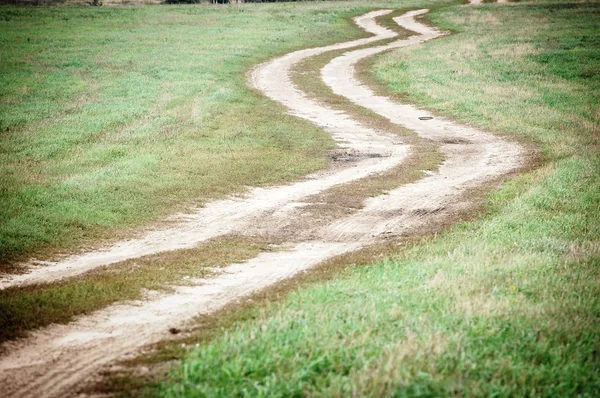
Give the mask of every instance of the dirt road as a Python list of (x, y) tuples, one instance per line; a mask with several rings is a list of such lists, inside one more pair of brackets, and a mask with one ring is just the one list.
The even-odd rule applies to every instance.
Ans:
[(170, 228), (152, 231), (141, 238), (118, 243), (108, 248), (71, 257), (55, 263), (45, 262), (29, 265), (29, 272), (21, 275), (7, 276), (0, 280), (0, 289), (27, 284), (46, 283), (78, 275), (97, 267), (160, 252), (194, 247), (199, 243), (215, 237), (246, 229), (251, 226), (256, 216), (270, 213), (334, 186), (347, 183), (389, 170), (400, 163), (408, 154), (408, 146), (402, 144), (398, 137), (387, 135), (363, 126), (349, 116), (321, 105), (295, 88), (289, 78), (290, 70), (304, 59), (329, 51), (359, 46), (394, 37), (398, 34), (375, 24), (375, 18), (390, 13), (392, 10), (382, 10), (369, 13), (355, 19), (358, 25), (373, 36), (349, 42), (318, 48), (297, 51), (259, 66), (251, 74), (252, 85), (274, 100), (285, 105), (291, 113), (316, 123), (330, 133), (338, 143), (339, 150), (348, 152), (356, 161), (340, 165), (334, 169), (307, 176), (305, 180), (290, 185), (268, 188), (255, 188), (243, 196), (210, 203), (193, 214), (180, 214), (173, 217), (177, 224)]
[[(417, 33), (412, 37), (385, 45), (348, 52), (330, 62), (322, 71), (322, 78), (334, 91), (396, 123), (414, 130), (421, 137), (435, 142), (447, 159), (436, 173), (413, 183), (401, 186), (384, 195), (366, 200), (363, 208), (350, 215), (314, 229), (309, 240), (290, 239), (281, 250), (262, 254), (242, 264), (231, 264), (217, 276), (141, 302), (119, 304), (80, 318), (68, 325), (50, 327), (32, 334), (30, 338), (6, 344), (2, 348), (8, 353), (0, 359), (0, 381), (5, 395), (19, 397), (39, 396), (46, 397), (75, 395), (78, 387), (105, 366), (137, 352), (141, 347), (170, 337), (169, 328), (182, 326), (199, 313), (210, 313), (243, 296), (290, 277), (333, 256), (360, 248), (396, 234), (407, 234), (449, 217), (457, 210), (469, 205), (463, 198), (466, 190), (518, 169), (523, 161), (523, 151), (516, 145), (493, 135), (439, 118), (415, 107), (396, 103), (387, 98), (376, 95), (354, 78), (354, 66), (360, 59), (398, 47), (417, 44), (445, 34), (419, 23), (414, 19), (427, 11), (418, 10), (394, 19), (398, 24)], [(212, 203), (168, 230), (151, 232), (143, 238), (118, 244), (108, 249), (71, 258), (66, 261), (37, 268), (30, 273), (2, 283), (2, 287), (50, 281), (79, 274), (94, 267), (161, 251), (193, 246), (206, 239), (230, 232), (243, 232), (251, 229), (257, 218), (266, 219), (276, 227), (280, 222), (311, 217), (304, 211), (302, 199), (326, 189), (390, 170), (404, 159), (411, 149), (396, 137), (367, 128), (350, 116), (323, 105), (298, 90), (290, 80), (290, 69), (304, 59), (329, 51), (349, 48), (395, 37), (396, 33), (377, 25), (374, 19), (391, 11), (382, 10), (356, 18), (357, 24), (374, 36), (368, 38), (320, 48), (297, 51), (257, 67), (251, 75), (252, 84), (271, 98), (287, 107), (291, 113), (324, 127), (356, 161), (287, 186), (253, 190), (243, 197)]]

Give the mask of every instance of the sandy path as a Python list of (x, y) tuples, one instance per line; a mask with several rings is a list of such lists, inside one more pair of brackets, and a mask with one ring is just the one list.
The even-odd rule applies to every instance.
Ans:
[(407, 156), (409, 148), (395, 137), (365, 127), (345, 114), (321, 105), (296, 89), (288, 77), (292, 67), (305, 59), (329, 51), (354, 47), (397, 36), (397, 34), (376, 24), (374, 18), (390, 13), (392, 10), (380, 10), (355, 18), (357, 25), (375, 36), (344, 43), (297, 51), (268, 62), (256, 68), (251, 75), (252, 84), (271, 98), (285, 105), (291, 113), (315, 123), (330, 133), (337, 142), (339, 151), (346, 151), (357, 161), (348, 163), (343, 167), (337, 167), (335, 171), (326, 171), (310, 175), (304, 180), (294, 184), (267, 188), (254, 188), (244, 196), (210, 203), (193, 214), (181, 214), (174, 217), (176, 223), (173, 227), (149, 232), (142, 238), (119, 242), (109, 248), (73, 256), (58, 262), (37, 262), (27, 267), (29, 272), (21, 275), (6, 275), (0, 279), (0, 290), (8, 287), (39, 283), (47, 283), (81, 274), (97, 267), (160, 252), (194, 247), (200, 242), (229, 233), (243, 231), (250, 227), (256, 217), (265, 216), (286, 206), (293, 207), (295, 202), (333, 187), (389, 170), (399, 164)]
[[(375, 111), (393, 122), (415, 129), (421, 137), (437, 142), (448, 158), (437, 173), (412, 184), (405, 185), (386, 194), (366, 201), (365, 207), (354, 214), (316, 231), (317, 240), (286, 244), (283, 251), (265, 253), (242, 264), (234, 264), (225, 268), (221, 274), (209, 280), (199, 281), (193, 286), (179, 287), (171, 294), (163, 295), (141, 302), (115, 305), (87, 316), (82, 316), (67, 326), (53, 326), (32, 334), (31, 338), (3, 345), (7, 353), (0, 362), (0, 382), (8, 396), (66, 396), (75, 394), (74, 388), (105, 365), (132, 354), (145, 345), (168, 338), (170, 327), (182, 327), (194, 316), (201, 313), (210, 313), (241, 297), (282, 280), (336, 255), (357, 249), (393, 234), (411, 233), (452, 214), (455, 209), (469, 205), (460, 199), (466, 189), (516, 169), (523, 155), (518, 147), (491, 135), (438, 118), (422, 122), (418, 117), (433, 116), (412, 106), (397, 104), (386, 98), (374, 94), (354, 78), (354, 65), (358, 60), (392, 48), (414, 44), (440, 36), (440, 32), (417, 23), (413, 18), (426, 10), (420, 10), (396, 19), (399, 24), (420, 34), (388, 45), (350, 52), (335, 59), (322, 70), (323, 78), (335, 92)], [(397, 150), (394, 139), (362, 127), (347, 116), (321, 106), (293, 88), (287, 73), (280, 73), (306, 57), (320, 53), (312, 49), (294, 53), (261, 66), (253, 75), (254, 84), (272, 98), (285, 104), (293, 113), (324, 125), (338, 139), (345, 139), (348, 150), (379, 154), (386, 151), (387, 157), (368, 159), (366, 164), (382, 168), (377, 160), (397, 164), (407, 150)], [(372, 31), (377, 29), (372, 19), (378, 13), (372, 13), (356, 21)], [(292, 206), (284, 217), (303, 216), (301, 207)], [(289, 203), (305, 194), (301, 191), (292, 199), (280, 199), (279, 203)], [(346, 43), (326, 49), (348, 48)], [(349, 170), (353, 173), (361, 172), (359, 167)], [(362, 44), (369, 38), (353, 42)], [(347, 127), (352, 134), (344, 136)], [(310, 109), (311, 102), (319, 107)]]
[(62, 397), (76, 395), (74, 387), (87, 378), (96, 374), (101, 367), (121, 358), (136, 353), (138, 349), (146, 345), (170, 338), (169, 327), (182, 327), (195, 315), (214, 312), (235, 299), (274, 284), (284, 278), (289, 277), (322, 261), (323, 257), (330, 257), (359, 246), (328, 244), (306, 243), (289, 252), (265, 253), (243, 264), (234, 264), (226, 268), (225, 272), (216, 278), (199, 282), (196, 286), (178, 287), (174, 293), (152, 300), (112, 306), (89, 316), (85, 316), (68, 325), (54, 325), (43, 331), (34, 333), (30, 339), (3, 346), (11, 353), (0, 361), (0, 383), (3, 387), (4, 396), (25, 397)]
[[(114, 305), (90, 315), (80, 317), (69, 325), (55, 325), (34, 333), (27, 339), (2, 345), (1, 350), (8, 353), (0, 359), (0, 382), (5, 388), (3, 392), (9, 396), (61, 396), (73, 394), (73, 386), (105, 365), (146, 345), (170, 337), (168, 328), (180, 326), (200, 313), (210, 313), (241, 296), (263, 288), (320, 262), (325, 258), (358, 248), (358, 243), (332, 244), (309, 242), (289, 247), (290, 251), (263, 254), (243, 264), (235, 264), (226, 268), (221, 275), (208, 281), (197, 281), (197, 286), (177, 288), (174, 293), (143, 302)], [(392, 11), (382, 10), (356, 18), (356, 24), (376, 36), (316, 49), (298, 51), (259, 66), (252, 73), (252, 84), (275, 100), (282, 102), (292, 113), (317, 123), (331, 133), (338, 142), (341, 150), (345, 150), (360, 161), (349, 163), (344, 169), (315, 174), (298, 183), (280, 187), (254, 189), (244, 197), (211, 203), (194, 214), (176, 216), (182, 220), (172, 228), (151, 232), (142, 238), (119, 243), (107, 249), (72, 257), (57, 263), (47, 263), (31, 269), (30, 273), (1, 280), (0, 286), (4, 287), (52, 281), (80, 274), (96, 267), (152, 253), (189, 247), (209, 238), (251, 227), (251, 223), (263, 214), (287, 215), (286, 208), (294, 209), (296, 201), (332, 187), (391, 169), (403, 160), (409, 149), (400, 143), (397, 137), (385, 135), (364, 127), (344, 114), (331, 110), (308, 98), (294, 87), (289, 78), (289, 71), (296, 64), (307, 58), (330, 50), (348, 48), (396, 36), (394, 32), (378, 26), (373, 19)]]
[(397, 124), (413, 130), (421, 137), (436, 143), (446, 157), (437, 174), (422, 179), (415, 183), (405, 185), (385, 195), (367, 200), (365, 207), (352, 216), (334, 223), (323, 236), (329, 240), (361, 239), (367, 232), (374, 236), (385, 234), (404, 234), (451, 213), (469, 204), (457, 200), (460, 194), (482, 182), (517, 169), (522, 163), (523, 153), (519, 146), (487, 133), (452, 122), (411, 105), (396, 103), (388, 98), (375, 95), (369, 88), (356, 81), (354, 67), (358, 61), (382, 52), (427, 41), (446, 34), (419, 23), (414, 18), (427, 12), (428, 10), (411, 11), (394, 19), (397, 24), (419, 34), (387, 45), (352, 51), (334, 59), (322, 69), (321, 78), (336, 94), (346, 97), (356, 104), (371, 110)]

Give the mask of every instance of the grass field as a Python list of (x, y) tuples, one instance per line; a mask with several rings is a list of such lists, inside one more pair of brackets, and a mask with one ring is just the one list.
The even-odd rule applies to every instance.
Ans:
[(488, 196), (483, 217), (456, 226), (440, 236), (425, 238), (388, 259), (350, 269), (339, 278), (294, 291), (284, 299), (255, 310), (252, 319), (240, 321), (188, 353), (170, 379), (148, 391), (166, 396), (449, 396), (595, 396), (600, 388), (600, 279), (600, 160), (599, 156), (600, 32), (597, 28), (600, 2), (540, 3), (505, 6), (457, 7), (437, 10), (430, 18), (433, 23), (456, 33), (419, 47), (398, 50), (377, 59), (374, 65), (374, 78), (401, 96), (462, 120), (526, 141), (541, 149), (541, 162), (535, 170), (519, 175)]
[[(326, 135), (310, 125), (283, 114), (283, 110), (246, 88), (245, 71), (266, 57), (306, 45), (348, 40), (364, 35), (347, 18), (370, 10), (356, 2), (249, 5), (237, 8), (192, 6), (130, 9), (32, 8), (0, 8), (12, 30), (0, 33), (10, 45), (1, 49), (15, 58), (51, 57), (59, 64), (61, 56), (70, 59), (85, 50), (92, 62), (103, 60), (95, 69), (81, 64), (63, 73), (64, 65), (38, 66), (37, 72), (3, 62), (8, 77), (2, 84), (2, 100), (12, 105), (1, 108), (9, 130), (3, 138), (3, 162), (0, 237), (4, 261), (22, 254), (50, 252), (129, 233), (131, 227), (146, 223), (173, 210), (255, 184), (290, 179), (325, 163), (325, 150), (332, 144)], [(207, 268), (248, 259), (277, 242), (234, 236), (212, 241), (192, 249), (148, 256), (100, 268), (79, 277), (54, 283), (0, 290), (0, 342), (23, 336), (29, 331), (55, 323), (68, 323), (77, 315), (87, 314), (121, 300), (140, 299), (147, 289), (156, 289), (180, 281), (182, 276), (203, 277)], [(416, 143), (423, 152), (418, 163), (408, 162), (393, 175), (381, 177), (364, 186), (350, 185), (346, 199), (348, 206), (358, 206), (364, 197), (420, 176), (422, 168), (435, 168), (440, 158), (425, 145)], [(45, 37), (33, 49), (22, 43), (29, 32), (46, 37), (36, 28), (44, 25), (56, 40), (73, 40), (73, 31), (65, 32), (69, 20), (86, 34), (57, 51)], [(132, 61), (132, 71), (108, 56), (110, 46), (104, 36), (121, 34), (140, 45), (132, 54), (125, 39), (117, 41), (112, 57), (128, 57), (157, 69), (150, 79)], [(64, 86), (92, 76), (105, 87), (92, 93), (80, 92), (87, 100), (74, 105), (55, 96), (70, 97)], [(142, 100), (153, 105), (121, 126), (111, 118), (120, 118)], [(140, 80), (165, 87), (169, 100), (161, 103)], [(39, 90), (19, 99), (22, 81), (41, 79)], [(306, 25), (314, 23), (324, 37), (291, 38), (292, 32), (306, 32)], [(96, 154), (115, 146), (121, 147), (121, 156), (92, 160)], [(247, 25), (262, 24), (261, 29), (252, 30), (257, 37), (244, 43), (234, 37), (247, 35)], [(186, 36), (200, 32), (213, 41), (190, 41)], [(48, 159), (37, 162), (35, 152), (58, 151)], [(265, 39), (272, 32), (283, 35), (276, 45)], [(104, 125), (103, 120), (114, 126), (84, 130), (82, 126)], [(153, 158), (153, 167), (141, 167), (141, 160)], [(148, 51), (158, 54), (155, 59), (145, 59)], [(39, 179), (29, 179), (31, 173), (43, 173)], [(69, 124), (82, 128), (80, 137)], [(231, 133), (245, 128), (243, 135)], [(319, 197), (318, 202), (327, 202), (327, 197)], [(371, 7), (390, 6), (384, 2)], [(65, 179), (79, 183), (59, 183)], [(118, 85), (112, 79), (119, 75)], [(340, 192), (332, 189), (329, 196)]]
[(304, 5), (301, 14), (292, 3), (286, 6), (172, 7), (0, 8), (0, 210), (0, 271), (10, 271), (9, 261), (33, 255), (45, 256), (101, 240), (130, 235), (132, 227), (143, 226), (164, 216), (255, 185), (267, 184), (291, 179), (325, 166), (325, 151), (333, 145), (329, 137), (310, 124), (283, 114), (281, 109), (246, 87), (246, 70), (261, 61), (296, 48), (362, 36), (344, 16), (363, 12), (366, 6), (341, 6)]
[[(352, 39), (363, 35), (347, 18), (374, 8), (435, 7), (429, 21), (455, 34), (417, 47), (398, 50), (362, 64), (380, 91), (514, 138), (540, 151), (534, 169), (510, 180), (487, 196), (481, 217), (452, 227), (445, 233), (380, 249), (391, 256), (372, 264), (377, 249), (333, 261), (305, 281), (292, 281), (275, 289), (262, 304), (230, 309), (200, 323), (198, 335), (185, 340), (189, 351), (178, 343), (150, 359), (155, 361), (184, 358), (167, 380), (138, 391), (139, 383), (115, 386), (124, 393), (170, 396), (411, 396), (482, 395), (505, 396), (594, 396), (600, 388), (600, 54), (600, 2), (541, 2), (497, 6), (436, 8), (451, 2), (393, 1), (342, 1), (228, 6), (40, 8), (0, 7), (0, 272), (12, 270), (12, 261), (32, 255), (46, 256), (126, 236), (168, 215), (252, 186), (290, 180), (324, 166), (331, 139), (314, 126), (284, 114), (282, 109), (246, 87), (246, 71), (258, 62), (295, 49)], [(185, 276), (206, 277), (210, 268), (244, 260), (269, 249), (268, 242), (231, 236), (190, 249), (132, 260), (56, 284), (0, 291), (0, 341), (21, 336), (27, 331), (56, 322), (63, 323), (117, 301), (141, 297), (143, 289), (158, 289)], [(416, 168), (435, 168), (441, 158), (427, 143), (414, 143), (422, 152), (404, 169), (356, 190), (356, 201), (394, 185), (389, 176), (405, 182), (418, 177)], [(316, 82), (314, 72), (296, 76), (300, 84), (335, 104), (335, 97)], [(325, 58), (307, 61), (306, 67), (317, 68)], [(339, 100), (336, 107), (352, 112), (347, 101)], [(357, 112), (358, 117), (369, 123), (369, 112)], [(371, 120), (385, 129), (394, 127)]]

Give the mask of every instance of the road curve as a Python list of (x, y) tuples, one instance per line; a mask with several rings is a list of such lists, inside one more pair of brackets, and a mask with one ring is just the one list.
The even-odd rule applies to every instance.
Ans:
[[(329, 240), (354, 240), (362, 238), (366, 232), (374, 236), (382, 234), (395, 235), (406, 234), (469, 205), (460, 200), (460, 195), (470, 188), (474, 188), (483, 182), (516, 170), (522, 165), (524, 153), (518, 144), (474, 128), (461, 125), (409, 104), (399, 104), (386, 97), (377, 95), (355, 78), (355, 64), (361, 60), (383, 52), (424, 42), (447, 34), (418, 22), (415, 18), (428, 12), (424, 9), (409, 12), (393, 19), (398, 25), (417, 34), (406, 39), (396, 41), (386, 45), (351, 51), (334, 59), (321, 70), (321, 78), (336, 94), (346, 97), (356, 104), (371, 110), (393, 123), (415, 131), (418, 136), (436, 144), (446, 159), (437, 172), (414, 183), (402, 186), (385, 195), (369, 199), (364, 208), (348, 218), (334, 223), (323, 236)], [(361, 226), (362, 231), (355, 226)]]
[(151, 231), (140, 238), (119, 242), (107, 248), (69, 257), (57, 262), (35, 262), (26, 266), (28, 272), (24, 274), (0, 276), (0, 290), (12, 287), (33, 284), (48, 283), (79, 275), (98, 267), (134, 258), (166, 251), (190, 248), (208, 239), (248, 229), (257, 217), (266, 216), (287, 206), (293, 207), (294, 203), (332, 187), (354, 181), (389, 170), (401, 163), (408, 153), (409, 147), (401, 142), (398, 137), (382, 133), (364, 126), (344, 113), (331, 109), (308, 97), (295, 88), (289, 77), (290, 71), (296, 64), (310, 57), (330, 51), (360, 46), (395, 37), (397, 33), (377, 25), (375, 18), (388, 14), (392, 10), (379, 10), (354, 18), (356, 24), (373, 36), (348, 42), (322, 47), (296, 51), (258, 66), (251, 72), (251, 84), (274, 100), (286, 106), (291, 113), (315, 123), (331, 134), (338, 144), (338, 150), (348, 152), (356, 161), (340, 165), (333, 170), (315, 173), (294, 184), (267, 188), (254, 188), (244, 195), (210, 203), (192, 214), (179, 214), (172, 218), (177, 223), (172, 227)]
[[(353, 214), (315, 231), (315, 239), (305, 242), (288, 242), (284, 251), (264, 253), (242, 264), (232, 264), (216, 277), (190, 286), (178, 287), (171, 293), (134, 303), (118, 304), (78, 319), (67, 325), (55, 325), (34, 333), (27, 339), (5, 344), (0, 348), (7, 353), (0, 360), (0, 381), (7, 396), (24, 397), (62, 397), (76, 394), (76, 387), (104, 366), (129, 355), (133, 355), (143, 346), (169, 338), (169, 327), (182, 327), (199, 313), (210, 313), (239, 298), (289, 277), (335, 255), (354, 250), (395, 234), (411, 233), (451, 215), (455, 210), (468, 205), (462, 198), (465, 191), (484, 182), (517, 169), (523, 161), (523, 151), (515, 144), (476, 129), (461, 126), (414, 107), (400, 104), (374, 93), (354, 78), (354, 66), (360, 59), (401, 46), (415, 44), (440, 36), (441, 32), (418, 23), (415, 18), (427, 10), (419, 10), (395, 19), (397, 23), (418, 34), (387, 45), (349, 52), (331, 61), (322, 71), (323, 80), (337, 93), (376, 112), (394, 122), (415, 130), (419, 136), (437, 143), (447, 157), (438, 173), (366, 201), (365, 207)], [(302, 59), (319, 53), (316, 48), (293, 53), (260, 66), (252, 75), (254, 84), (272, 98), (282, 103), (293, 113), (322, 125), (339, 140), (347, 141), (347, 150), (387, 155), (383, 157), (367, 157), (359, 166), (341, 171), (349, 181), (365, 175), (361, 168), (384, 171), (401, 161), (408, 150), (393, 138), (365, 128), (344, 114), (328, 109), (295, 89), (289, 79), (289, 69)], [(268, 213), (274, 208), (310, 195), (303, 190), (311, 180), (293, 184), (290, 192), (281, 187), (253, 191), (263, 195), (251, 196), (254, 214)], [(379, 13), (371, 13), (356, 20), (368, 29), (379, 30), (379, 37), (393, 37), (376, 27), (373, 18)], [(214, 219), (215, 224), (223, 221), (231, 229), (247, 218), (234, 218)], [(241, 213), (248, 214), (246, 199), (219, 202), (238, 206)], [(376, 42), (370, 38), (355, 42), (354, 46)], [(337, 49), (348, 44), (325, 47), (322, 52)], [(302, 216), (301, 208), (292, 211), (294, 217)], [(260, 203), (258, 196), (277, 205)], [(424, 116), (435, 118), (425, 122), (418, 118)], [(310, 193), (329, 186), (321, 184)], [(337, 178), (330, 186), (343, 183)], [(319, 106), (309, 110), (310, 104)]]
[[(192, 286), (176, 287), (172, 293), (141, 302), (118, 304), (79, 318), (67, 325), (54, 325), (33, 333), (25, 339), (0, 345), (0, 381), (7, 396), (22, 397), (36, 396), (49, 397), (74, 395), (76, 386), (106, 365), (137, 352), (141, 347), (170, 338), (169, 328), (182, 326), (196, 315), (215, 311), (232, 301), (291, 276), (320, 262), (325, 258), (358, 248), (359, 244), (321, 244), (315, 241), (294, 245), (294, 251), (265, 253), (243, 264), (234, 264), (224, 269), (222, 274), (210, 280), (198, 281)], [(72, 257), (58, 263), (48, 263), (32, 269), (30, 273), (0, 281), (3, 288), (34, 283), (45, 283), (80, 274), (95, 267), (162, 251), (190, 247), (204, 240), (227, 233), (246, 229), (257, 217), (273, 215), (283, 208), (293, 208), (295, 202), (329, 188), (388, 170), (401, 162), (408, 152), (408, 147), (394, 137), (364, 127), (341, 112), (333, 111), (297, 91), (289, 78), (290, 68), (307, 57), (332, 50), (362, 45), (396, 36), (394, 32), (378, 26), (373, 19), (392, 11), (382, 10), (355, 18), (356, 23), (375, 36), (332, 46), (295, 52), (258, 66), (252, 73), (252, 84), (275, 100), (280, 100), (279, 91), (295, 101), (284, 103), (290, 112), (318, 123), (331, 133), (343, 149), (352, 152), (359, 161), (350, 163), (344, 168), (318, 173), (292, 185), (269, 188), (255, 188), (247, 196), (211, 203), (194, 214), (178, 216), (184, 220), (173, 228), (151, 232), (142, 238), (119, 243), (107, 249)]]

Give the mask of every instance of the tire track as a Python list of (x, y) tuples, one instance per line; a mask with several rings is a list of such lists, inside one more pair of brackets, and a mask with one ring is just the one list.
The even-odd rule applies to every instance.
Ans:
[(0, 279), (0, 290), (12, 287), (32, 284), (49, 283), (82, 274), (95, 268), (134, 258), (166, 251), (190, 248), (208, 239), (249, 229), (257, 217), (265, 217), (283, 207), (294, 207), (294, 203), (332, 187), (354, 181), (389, 170), (401, 163), (410, 149), (395, 136), (385, 134), (363, 126), (344, 113), (330, 109), (311, 99), (295, 88), (289, 77), (290, 69), (306, 58), (326, 52), (369, 44), (378, 41), (395, 37), (397, 33), (377, 25), (375, 18), (391, 13), (393, 10), (379, 10), (355, 18), (356, 24), (372, 36), (367, 38), (321, 47), (296, 51), (258, 66), (250, 75), (252, 85), (272, 99), (286, 106), (290, 113), (315, 123), (331, 134), (338, 144), (338, 151), (345, 152), (355, 160), (333, 170), (316, 173), (295, 184), (266, 188), (255, 188), (242, 197), (212, 202), (192, 214), (179, 214), (173, 218), (178, 223), (170, 228), (152, 231), (141, 238), (116, 243), (109, 248), (73, 256), (57, 262), (37, 262), (27, 267), (30, 272), (20, 275), (7, 275)]
[(519, 145), (474, 128), (463, 126), (411, 105), (397, 103), (386, 97), (377, 95), (355, 78), (355, 64), (361, 60), (386, 51), (425, 42), (447, 34), (418, 22), (415, 18), (429, 12), (424, 9), (410, 12), (393, 19), (399, 26), (419, 34), (386, 45), (348, 52), (334, 59), (321, 70), (321, 78), (336, 94), (347, 98), (355, 104), (371, 110), (393, 123), (415, 131), (419, 137), (435, 142), (446, 158), (438, 172), (417, 182), (400, 187), (385, 195), (370, 199), (366, 203), (365, 207), (346, 219), (335, 222), (324, 234), (325, 239), (334, 241), (364, 239), (364, 235), (369, 233), (373, 236), (384, 235), (400, 235), (412, 232), (428, 223), (433, 223), (469, 205), (466, 201), (459, 199), (462, 193), (486, 181), (518, 169), (522, 164), (524, 155)]
[[(210, 280), (198, 280), (195, 286), (175, 287), (173, 292), (148, 301), (113, 305), (88, 316), (81, 316), (68, 325), (53, 325), (22, 340), (3, 344), (0, 351), (7, 353), (0, 359), (0, 381), (7, 396), (26, 397), (35, 395), (52, 397), (75, 395), (74, 387), (106, 365), (126, 356), (135, 354), (139, 348), (171, 337), (169, 328), (182, 326), (195, 316), (216, 311), (232, 301), (291, 276), (320, 262), (326, 258), (359, 248), (358, 244), (330, 244), (308, 242), (296, 245), (281, 257), (276, 253), (265, 253), (243, 264), (234, 264), (226, 268), (220, 276)], [(151, 232), (143, 238), (119, 243), (107, 249), (69, 258), (57, 263), (47, 263), (27, 274), (0, 281), (1, 288), (36, 283), (45, 283), (80, 274), (95, 267), (162, 251), (190, 247), (201, 241), (237, 230), (246, 230), (261, 214), (286, 213), (285, 208), (294, 208), (294, 201), (313, 195), (333, 186), (357, 180), (392, 168), (401, 162), (409, 150), (395, 138), (364, 127), (344, 114), (327, 108), (296, 90), (288, 76), (291, 68), (305, 58), (328, 51), (362, 45), (396, 36), (394, 32), (378, 26), (374, 19), (392, 11), (380, 10), (355, 18), (357, 25), (376, 36), (321, 48), (298, 51), (287, 55), (283, 61), (276, 59), (259, 66), (252, 73), (252, 84), (275, 100), (282, 99), (278, 91), (285, 92), (284, 98), (297, 100), (284, 103), (292, 113), (318, 123), (332, 134), (343, 150), (359, 160), (340, 170), (318, 173), (290, 186), (254, 189), (245, 197), (211, 203), (194, 214), (177, 216), (187, 220), (170, 229)]]
[[(196, 315), (211, 313), (239, 298), (290, 277), (331, 257), (380, 241), (391, 235), (409, 233), (424, 228), (449, 216), (457, 209), (469, 205), (461, 197), (465, 190), (517, 169), (522, 162), (522, 152), (516, 144), (506, 142), (498, 137), (439, 118), (423, 121), (418, 117), (434, 117), (428, 113), (412, 106), (397, 104), (385, 97), (378, 96), (354, 79), (354, 65), (360, 59), (398, 47), (415, 44), (438, 37), (443, 33), (418, 23), (414, 18), (427, 10), (419, 10), (394, 19), (402, 26), (419, 34), (387, 45), (349, 52), (331, 61), (322, 71), (323, 78), (335, 92), (386, 117), (391, 121), (413, 129), (422, 137), (436, 142), (448, 157), (436, 174), (367, 201), (365, 207), (354, 214), (316, 231), (318, 238), (312, 241), (286, 244), (283, 251), (264, 253), (244, 263), (227, 266), (220, 275), (208, 280), (198, 280), (194, 286), (175, 287), (173, 292), (151, 300), (116, 305), (80, 318), (68, 325), (55, 325), (35, 333), (27, 339), (2, 345), (8, 353), (0, 363), (0, 380), (8, 396), (23, 397), (37, 395), (42, 397), (75, 395), (77, 386), (106, 365), (135, 353), (143, 346), (169, 338), (169, 327), (182, 327)], [(289, 68), (302, 59), (319, 53), (316, 48), (293, 53), (260, 66), (252, 75), (254, 84), (272, 98), (281, 101), (292, 112), (326, 127), (337, 140), (347, 140), (345, 150), (364, 153), (367, 159), (359, 162), (359, 167), (344, 170), (350, 180), (365, 167), (382, 171), (400, 162), (407, 149), (397, 151), (394, 139), (361, 126), (346, 115), (321, 106), (293, 88), (289, 78)], [(309, 195), (305, 191), (281, 192), (277, 188), (260, 191), (276, 192), (272, 200), (277, 205), (255, 203), (254, 215)], [(372, 18), (383, 14), (375, 12), (357, 19), (357, 23), (373, 32), (378, 29)], [(351, 47), (346, 43), (319, 49), (323, 51)], [(302, 217), (302, 209), (294, 207), (288, 213), (296, 217)], [(363, 44), (374, 42), (374, 37), (353, 42)], [(232, 225), (242, 225), (239, 218), (231, 218)], [(387, 157), (369, 157), (382, 154), (384, 150)], [(316, 104), (319, 108), (310, 109), (311, 104)], [(243, 214), (250, 210), (239, 208)], [(388, 35), (380, 30), (380, 36)], [(263, 200), (271, 200), (267, 194)]]

